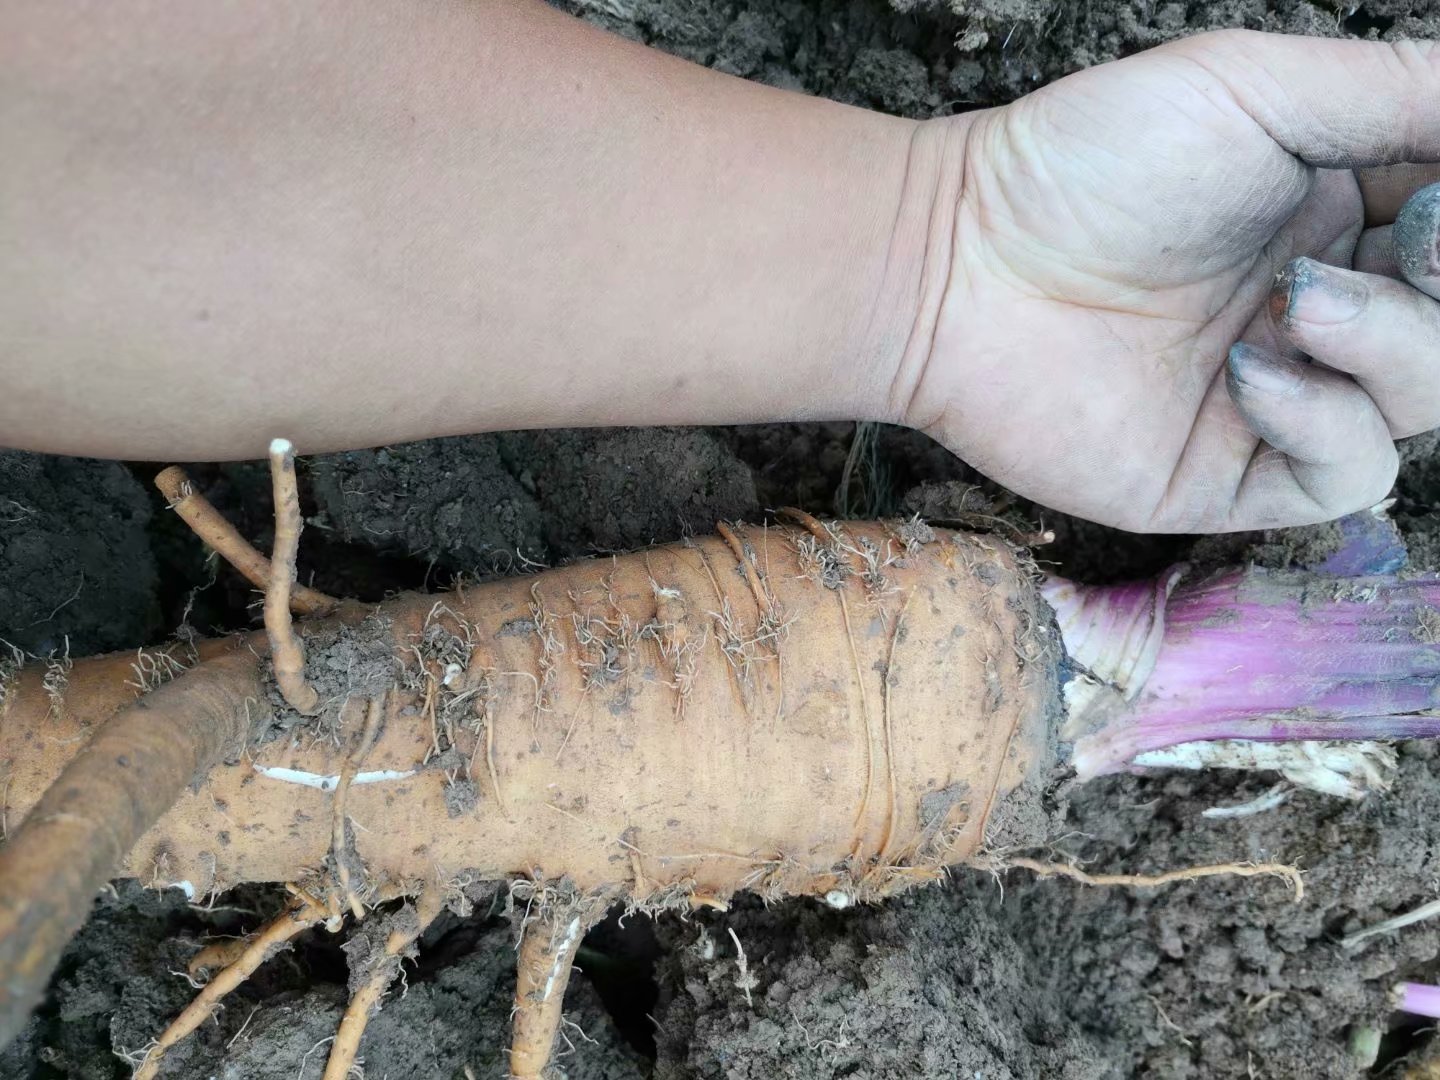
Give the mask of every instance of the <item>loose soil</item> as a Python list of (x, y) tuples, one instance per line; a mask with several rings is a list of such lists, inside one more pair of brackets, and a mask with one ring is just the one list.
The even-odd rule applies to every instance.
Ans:
[[(998, 879), (971, 871), (879, 907), (837, 912), (815, 902), (741, 903), (728, 913), (609, 920), (588, 937), (568, 999), (564, 1075), (579, 1078), (1096, 1078), (1361, 1077), (1431, 1052), (1427, 1030), (1390, 1014), (1385, 994), (1397, 979), (1440, 981), (1440, 922), (1418, 925), (1344, 953), (1342, 935), (1433, 899), (1440, 884), (1440, 759), (1429, 745), (1406, 746), (1393, 790), (1355, 805), (1306, 795), (1249, 820), (1209, 820), (1204, 809), (1242, 803), (1267, 789), (1266, 776), (1107, 778), (1072, 792), (1053, 849), (1097, 872), (1142, 873), (1207, 862), (1283, 860), (1305, 869), (1306, 899), (1297, 904), (1281, 881), (1216, 879), (1159, 890), (1103, 890), (1011, 872)], [(925, 437), (888, 427), (865, 431), (840, 423), (698, 430), (572, 431), (447, 439), (305, 461), (302, 575), (323, 590), (362, 598), (662, 541), (787, 504), (822, 513), (910, 513), (1001, 528), (1053, 527), (1058, 540), (1039, 553), (1065, 575), (1098, 582), (1153, 572), (1179, 559), (1285, 565), (1325, 545), (1323, 529), (1206, 539), (1134, 537), (1039, 511), (982, 480)], [(1002, 103), (1056, 77), (1197, 30), (1231, 25), (1329, 35), (1420, 36), (1440, 30), (1440, 4), (1232, 0), (1209, 4), (1114, 0), (575, 0), (562, 6), (624, 34), (736, 75), (915, 117)], [(185, 623), (206, 634), (253, 624), (253, 593), (229, 571), (215, 568), (149, 487), (155, 468), (2, 453), (0, 465), (0, 637), (31, 653), (84, 653), (142, 644)], [(248, 887), (204, 907), (124, 883), (106, 893), (64, 960), (44, 1009), (0, 1060), (0, 1076), (17, 1079), (128, 1077), (123, 1055), (139, 1050), (194, 993), (180, 971), (201, 942), (250, 931), (280, 907), (276, 890)], [(435, 925), (367, 1033), (361, 1054), (368, 1079), (501, 1077), (514, 962), (512, 927), (494, 902)], [(346, 997), (342, 943), (317, 929), (268, 964), (167, 1061), (166, 1078), (316, 1079)], [(1417, 566), (1440, 569), (1440, 450), (1432, 436), (1408, 444), (1395, 511)], [(194, 480), (248, 536), (269, 543), (268, 481), (258, 464), (196, 467)], [(1347, 1050), (1353, 1028), (1385, 1031), (1379, 1064), (1364, 1069)]]

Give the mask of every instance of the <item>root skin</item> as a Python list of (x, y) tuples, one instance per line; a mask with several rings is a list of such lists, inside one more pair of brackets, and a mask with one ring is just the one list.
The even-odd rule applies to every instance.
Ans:
[(89, 915), (96, 891), (117, 872), (138, 840), (208, 768), (243, 749), (250, 722), (264, 709), (258, 659), (250, 652), (234, 652), (184, 674), (117, 712), (78, 753), (30, 811), (0, 854), (0, 1047), (13, 1038), (40, 997), (63, 948)]
[[(369, 609), (347, 604), (313, 623), (312, 639), (369, 618), (389, 640), (397, 666), (381, 717), (327, 688), (325, 738), (274, 738), (197, 777), (215, 753), (190, 752), (144, 794), (154, 812), (107, 838), (76, 832), (70, 847), (93, 848), (82, 889), (69, 880), (50, 885), (56, 847), (2, 877), (0, 955), (24, 953), (37, 936), (14, 912), (53, 912), (52, 894), (74, 897), (70, 913), (46, 931), (57, 952), (105, 878), (119, 873), (201, 894), (247, 882), (291, 881), (328, 864), (339, 839), (352, 881), (333, 881), (331, 916), (419, 881), (527, 880), (535, 888), (534, 932), (527, 928), (512, 1069), (519, 1078), (540, 1076), (556, 1033), (565, 981), (589, 913), (621, 900), (645, 910), (723, 904), (734, 894), (839, 896), (862, 903), (939, 877), (983, 848), (988, 808), (1030, 772), (1048, 769), (1049, 724), (1059, 698), (1058, 673), (1031, 641), (1041, 602), (1028, 572), (1003, 543), (944, 531), (885, 568), (886, 589), (868, 589), (861, 569), (816, 579), (802, 560), (820, 532), (837, 552), (884, 550), (887, 527), (876, 523), (819, 524), (812, 519), (800, 528), (732, 525), (721, 535), (459, 590), (443, 601), (461, 651), (441, 661), (425, 654), (437, 598), (401, 595)], [(266, 635), (194, 644), (193, 668), (134, 707), (129, 655), (76, 661), (57, 707), (37, 668), (11, 680), (0, 713), (0, 768), (9, 769), (5, 814), (25, 832), (75, 828), (54, 818), (49, 801), (67, 798), (89, 809), (103, 784), (52, 784), (69, 762), (101, 755), (100, 774), (116, 773), (107, 720), (184, 705), (172, 742), (188, 746), (196, 718), (218, 710), (236, 723), (245, 716), (241, 694), (261, 698), (259, 673), (268, 643), (279, 683), (293, 704), (309, 686), (283, 586), (267, 593)], [(279, 514), (272, 584), (288, 584), (299, 523), (290, 454), (282, 448), (276, 473)], [(389, 979), (358, 992), (337, 1050), (352, 1046)], [(445, 794), (463, 769), (480, 796), (467, 813), (452, 818)], [(48, 962), (7, 1008), (12, 1032), (44, 983)], [(214, 994), (239, 978), (255, 956), (248, 948)], [(437, 755), (436, 715), (445, 717), (446, 753)], [(442, 679), (414, 677), (417, 663), (445, 671)], [(0, 862), (25, 849), (17, 837)]]
[[(439, 692), (438, 708), (463, 700), (453, 735), (462, 761), (473, 762), (481, 798), (472, 812), (452, 820), (445, 805), (446, 768), (433, 764), (433, 734), (420, 687), (392, 691), (383, 727), (347, 787), (344, 812), (356, 823), (355, 854), (375, 882), (428, 880), (438, 869), (492, 879), (565, 877), (583, 893), (634, 883), (636, 859), (647, 894), (695, 893), (724, 900), (742, 888), (773, 896), (844, 891), (861, 901), (928, 879), (981, 850), (990, 792), (1009, 789), (1037, 759), (1057, 692), (1051, 668), (1022, 662), (1012, 644), (1029, 626), (1024, 609), (1034, 590), (1005, 547), (946, 532), (888, 573), (897, 584), (884, 609), (867, 601), (857, 574), (833, 590), (802, 577), (791, 530), (770, 526), (767, 579), (791, 628), (776, 644), (782, 664), (751, 664), (748, 710), (728, 658), (709, 633), (710, 613), (728, 606), (747, 633), (762, 613), (728, 542), (712, 537), (547, 572), (539, 581), (564, 651), (553, 649), (552, 709), (536, 715), (534, 678), (541, 644), (532, 615), (534, 577), (487, 582), (446, 599), (471, 636), (468, 663)], [(333, 793), (360, 738), (364, 710), (350, 709), (331, 739), (275, 740), (216, 770), (138, 841), (124, 873), (152, 881), (157, 852), (165, 854), (165, 881), (188, 881), (198, 893), (250, 881), (285, 881), (326, 863), (335, 842)], [(129, 665), (102, 658), (76, 661), (60, 716), (28, 670), (13, 682), (0, 728), (0, 763), (12, 763), (7, 819), (20, 822), (84, 735), (132, 692), (112, 680)], [(627, 639), (622, 680), (588, 687), (570, 615), (584, 612), (603, 596), (611, 619), (657, 630)], [(398, 662), (411, 665), (436, 598), (409, 594), (379, 607)], [(689, 655), (685, 712), (677, 719), (673, 643), (704, 643)], [(921, 802), (940, 791), (968, 790), (941, 825), (922, 820)], [(735, 526), (738, 541), (762, 551), (767, 539), (758, 527)], [(845, 536), (884, 538), (883, 525), (846, 523)], [(929, 828), (945, 838), (920, 856), (913, 840)], [(199, 642), (201, 660), (235, 646)]]

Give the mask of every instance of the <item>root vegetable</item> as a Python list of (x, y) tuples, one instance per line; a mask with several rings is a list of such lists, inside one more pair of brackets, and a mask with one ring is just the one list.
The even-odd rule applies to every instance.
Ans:
[[(881, 896), (979, 850), (986, 813), (1031, 766), (1039, 763), (1056, 692), (1054, 639), (1047, 639), (1035, 588), (1006, 546), (986, 539), (944, 533), (903, 559), (904, 544), (883, 524), (842, 525), (824, 546), (803, 529), (736, 527), (771, 602), (766, 613), (726, 541), (712, 538), (465, 589), (462, 595), (401, 597), (352, 622), (317, 620), (303, 625), (316, 667), (339, 665), (356, 636), (382, 637), (394, 658), (394, 683), (379, 733), (349, 777), (346, 813), (365, 827), (354, 842), (371, 878), (400, 882), (428, 879), (435, 866), (497, 878), (567, 879), (577, 892), (611, 888), (645, 901), (668, 890), (725, 897), (741, 886), (779, 894), (847, 889), (860, 900)], [(329, 810), (364, 725), (365, 709), (340, 696), (320, 724), (292, 716), (295, 727), (212, 772), (200, 789), (186, 792), (133, 849), (124, 869), (144, 879), (186, 880), (199, 894), (247, 881), (283, 881), (328, 859), (335, 835)], [(83, 740), (134, 695), (126, 656), (75, 662), (58, 711), (28, 668), (6, 688), (0, 758), (10, 764), (9, 818), (20, 823)], [(452, 814), (445, 791), (463, 776), (479, 788), (474, 808)], [(863, 584), (864, 560), (839, 546), (897, 560)], [(265, 641), (254, 634), (237, 642), (264, 654)], [(831, 589), (817, 580), (827, 573), (844, 582)]]
[[(647, 909), (722, 903), (737, 890), (872, 899), (938, 876), (981, 850), (992, 809), (1025, 776), (1044, 766), (1057, 691), (1058, 648), (1027, 567), (1006, 544), (992, 539), (873, 523), (826, 525), (800, 515), (795, 525), (725, 527), (722, 535), (434, 596), (410, 596), (300, 624), (312, 672), (347, 668), (349, 650), (380, 647), (392, 658), (382, 693), (342, 685), (328, 692), (316, 720), (277, 710), (293, 726), (218, 767), (155, 821), (119, 864), (106, 855), (103, 869), (200, 895), (246, 881), (286, 881), (329, 868), (305, 883), (338, 913), (352, 891), (371, 898), (402, 895), (431, 880), (453, 901), (463, 881), (492, 879), (528, 882), (533, 931), (570, 943), (551, 954), (526, 935), (528, 967), (555, 973), (517, 997), (516, 1076), (539, 1075), (550, 1049), (573, 947), (566, 927), (587, 925), (616, 900)], [(8, 764), (7, 812), (21, 839), (32, 829), (32, 808), (90, 734), (136, 697), (127, 657), (76, 662), (58, 706), (29, 669), (6, 685), (0, 724), (0, 761)], [(228, 643), (201, 643), (186, 683), (204, 682), (215, 655), (269, 655), (267, 639), (251, 634)], [(367, 702), (382, 715), (367, 733)], [(18, 1025), (29, 1000), (9, 1012)]]
[[(342, 1075), (400, 957), (442, 904), (462, 905), (473, 882), (505, 880), (524, 910), (511, 1071), (517, 1078), (543, 1075), (579, 936), (616, 901), (644, 910), (722, 905), (738, 890), (819, 897), (838, 909), (937, 879), (956, 863), (1061, 873), (1085, 882), (1151, 886), (1218, 873), (1296, 873), (1273, 864), (1186, 868), (1153, 877), (1097, 877), (997, 851), (999, 829), (1010, 844), (1067, 757), (1081, 775), (1164, 764), (1264, 764), (1310, 785), (1352, 796), (1383, 780), (1384, 748), (1335, 742), (1440, 733), (1418, 680), (1434, 683), (1440, 585), (1428, 578), (1231, 575), (1181, 586), (1178, 572), (1148, 584), (1093, 590), (1038, 578), (1024, 556), (1002, 541), (905, 523), (824, 523), (793, 511), (777, 526), (722, 525), (715, 536), (432, 596), (401, 596), (369, 609), (348, 603), (290, 629), (291, 598), (267, 611), (267, 633), (173, 648), (144, 670), (189, 668), (175, 683), (137, 698), (128, 656), (76, 661), (60, 691), (31, 669), (5, 683), (0, 710), (0, 769), (9, 769), (0, 815), (21, 826), (0, 853), (0, 914), (43, 906), (51, 889), (81, 914), (100, 879), (114, 872), (204, 895), (242, 882), (293, 881), (298, 904), (233, 957), (211, 986), (237, 986), (271, 946), (320, 921), (333, 928), (394, 897), (423, 897), (362, 973), (327, 1075)], [(214, 761), (216, 717), (175, 738), (207, 746), (133, 809), (134, 827), (107, 848), (88, 852), (89, 876), (56, 879), (60, 850), (41, 845), (55, 799), (79, 797), (64, 777), (130, 737), (127, 718), (230, 678), (248, 692), (228, 698), (229, 722), (251, 721), (249, 744), (177, 797), (197, 768)], [(308, 661), (289, 672), (315, 693), (313, 718), (288, 709), (283, 685), (256, 708), (261, 661), (284, 652), (287, 632)], [(34, 998), (36, 963), (0, 959), (0, 1023), (13, 1035)], [(32, 948), (15, 918), (0, 923), (0, 956), (54, 954), (76, 916)], [(141, 1065), (145, 1076), (214, 1003), (207, 997), (162, 1034)], [(91, 820), (121, 811), (132, 792), (98, 785), (81, 799)], [(293, 546), (279, 544), (265, 582), (293, 574)], [(1062, 681), (1070, 712), (1061, 745)], [(1296, 738), (1292, 756), (1266, 752)]]

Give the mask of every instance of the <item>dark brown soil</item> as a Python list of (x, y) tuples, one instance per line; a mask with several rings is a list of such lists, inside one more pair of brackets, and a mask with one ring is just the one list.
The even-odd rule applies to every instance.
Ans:
[[(1203, 809), (1247, 801), (1270, 781), (1229, 775), (1105, 779), (1070, 793), (1065, 830), (1051, 845), (1097, 872), (1143, 872), (1240, 859), (1292, 861), (1307, 872), (1303, 904), (1276, 881), (1218, 879), (1161, 890), (1102, 890), (1011, 872), (999, 880), (974, 872), (874, 909), (835, 911), (807, 901), (678, 919), (611, 921), (589, 937), (567, 1005), (574, 1050), (559, 1062), (570, 1078), (1056, 1077), (1343, 1078), (1368, 1075), (1346, 1048), (1355, 1025), (1386, 1031), (1380, 1065), (1426, 1047), (1420, 1028), (1389, 1014), (1385, 993), (1398, 978), (1440, 981), (1440, 922), (1418, 924), (1347, 954), (1337, 942), (1347, 932), (1433, 899), (1440, 879), (1440, 757), (1419, 743), (1406, 748), (1394, 790), (1356, 805), (1305, 795), (1254, 819), (1207, 820)], [(854, 425), (812, 424), (729, 429), (535, 433), (452, 439), (307, 461), (303, 574), (328, 591), (375, 599), (389, 591), (641, 545), (783, 505), (874, 514), (914, 508), (941, 519), (983, 515), (996, 528), (1052, 526), (1058, 541), (1039, 553), (1071, 577), (1099, 581), (1150, 573), (1174, 561), (1286, 563), (1325, 541), (1319, 530), (1202, 540), (1134, 537), (1039, 512), (986, 483), (925, 438), (895, 429), (873, 430), (842, 486)], [(734, 74), (918, 117), (1003, 102), (1065, 73), (1201, 28), (1243, 26), (1322, 34), (1415, 35), (1440, 26), (1440, 4), (1236, 0), (1210, 4), (1112, 0), (678, 0), (572, 0), (565, 6), (623, 33)], [(203, 633), (248, 625), (251, 593), (223, 568), (217, 574), (147, 486), (154, 469), (0, 454), (0, 636), (31, 652), (135, 646), (187, 620)], [(247, 889), (206, 910), (128, 885), (105, 897), (66, 957), (45, 1008), (0, 1062), (4, 1079), (127, 1077), (120, 1054), (141, 1048), (193, 993), (178, 972), (204, 937), (246, 932), (279, 907), (274, 890)], [(362, 1047), (366, 1077), (499, 1077), (514, 971), (509, 924), (492, 908), (435, 926)], [(317, 931), (269, 964), (171, 1058), (165, 1077), (261, 1080), (318, 1077), (348, 978), (339, 942)], [(1396, 512), (1418, 566), (1440, 568), (1440, 453), (1432, 436), (1408, 445)], [(249, 536), (268, 542), (268, 485), (256, 465), (195, 468), (195, 480)], [(754, 985), (741, 984), (737, 938)]]

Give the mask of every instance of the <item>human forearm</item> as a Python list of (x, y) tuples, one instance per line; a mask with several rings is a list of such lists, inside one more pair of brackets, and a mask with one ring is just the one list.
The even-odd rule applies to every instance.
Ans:
[(314, 451), (465, 431), (554, 425), (724, 422), (811, 416), (889, 415), (918, 296), (942, 139), (909, 123), (732, 79), (623, 41), (531, 2), (423, 4), (372, 0), (359, 4), (205, 6), (121, 3), (83, 11), (51, 4), (0, 15), (0, 157), (0, 443), (108, 456), (204, 458), (259, 455), (272, 434), (288, 433)]

